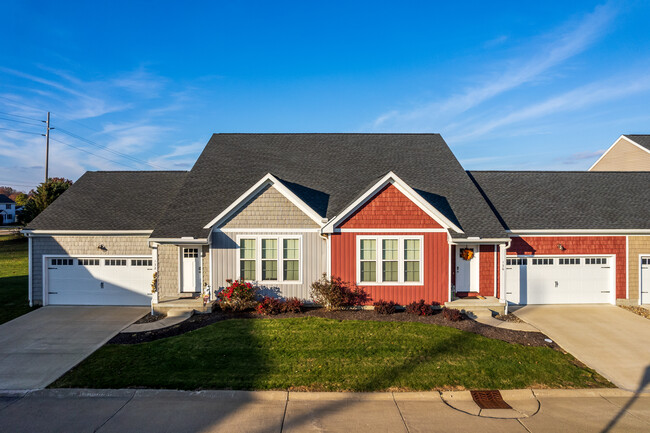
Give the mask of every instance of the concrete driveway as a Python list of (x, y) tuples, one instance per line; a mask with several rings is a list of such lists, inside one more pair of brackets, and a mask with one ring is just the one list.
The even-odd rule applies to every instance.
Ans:
[(584, 363), (598, 372), (620, 388), (630, 391), (650, 390), (650, 321), (642, 317), (612, 305), (559, 305), (555, 306), (524, 306), (513, 313), (546, 334), (568, 352)]
[(0, 389), (9, 390), (23, 390), (44, 388), (95, 351), (123, 329), (148, 312), (148, 307), (103, 307), (69, 306), (48, 306), (36, 310), (4, 324), (0, 325)]

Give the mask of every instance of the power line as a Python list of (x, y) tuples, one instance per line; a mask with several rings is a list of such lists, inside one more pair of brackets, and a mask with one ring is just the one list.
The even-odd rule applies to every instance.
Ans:
[(7, 128), (0, 127), (0, 130), (4, 130), (21, 133), (32, 134), (44, 136), (44, 134), (35, 132), (18, 130)]
[(25, 104), (23, 102), (15, 100), (16, 99), (9, 98), (5, 96), (0, 95), (0, 99), (4, 99), (24, 108), (28, 108), (39, 111), (42, 111), (42, 108), (39, 108)]
[(8, 118), (0, 117), (0, 120), (10, 121), (18, 123), (30, 125), (35, 126), (42, 126), (39, 124), (32, 123), (30, 122), (26, 122), (21, 120), (13, 119)]
[(2, 112), (0, 112), (0, 114), (5, 115), (26, 119), (37, 121), (42, 121), (41, 119), (33, 118), (31, 117), (18, 115), (10, 113)]
[(134, 169), (138, 170), (138, 168), (127, 164), (98, 155), (83, 148), (76, 146), (70, 144), (51, 137), (50, 138), (51, 140), (70, 147), (84, 152), (94, 156), (114, 163), (120, 165)]

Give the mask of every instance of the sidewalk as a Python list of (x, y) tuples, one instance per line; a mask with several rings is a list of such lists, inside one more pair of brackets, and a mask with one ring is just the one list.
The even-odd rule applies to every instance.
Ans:
[(479, 411), (468, 392), (376, 393), (327, 393), (219, 391), (190, 392), (159, 390), (76, 390), (54, 389), (26, 393), (0, 394), (0, 424), (5, 431), (43, 431), (158, 432), (164, 431), (185, 432), (392, 432), (465, 432), (469, 431), (494, 432), (570, 432), (650, 431), (650, 394), (639, 395), (616, 389), (588, 390), (518, 390), (502, 392), (504, 398), (514, 409), (487, 410)]

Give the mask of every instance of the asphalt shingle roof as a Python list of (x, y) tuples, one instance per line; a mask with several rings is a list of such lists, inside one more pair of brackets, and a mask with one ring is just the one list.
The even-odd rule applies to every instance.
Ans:
[(3, 194), (0, 194), (0, 203), (4, 204), (8, 204), (15, 203), (14, 201), (7, 196)]
[(471, 171), (469, 173), (487, 198), (506, 229), (515, 230), (554, 229), (650, 229), (650, 220), (648, 213), (650, 206), (650, 172), (591, 172)]
[(448, 218), (462, 228), (465, 234), (458, 236), (505, 237), (506, 233), (464, 170), (439, 134), (214, 134), (185, 180), (182, 193), (174, 200), (184, 205), (183, 218), (177, 218), (177, 210), (167, 210), (153, 233), (153, 238), (206, 237), (208, 232), (203, 227), (269, 172), (278, 178), (297, 195), (323, 217), (333, 218), (381, 177), (392, 171), (431, 203)]
[[(187, 174), (185, 171), (138, 171), (134, 172), (108, 171), (100, 171), (86, 173), (30, 223), (26, 229), (63, 230), (153, 230), (163, 211), (178, 192)], [(182, 217), (177, 213), (174, 217), (178, 219)]]
[(650, 135), (634, 135), (626, 134), (625, 136), (636, 143), (650, 151)]

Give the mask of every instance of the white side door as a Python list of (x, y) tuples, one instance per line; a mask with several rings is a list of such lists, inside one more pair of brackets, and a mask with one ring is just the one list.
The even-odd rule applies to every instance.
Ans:
[(201, 258), (199, 252), (199, 248), (195, 247), (184, 247), (182, 250), (182, 292), (187, 293), (200, 292), (201, 288), (200, 278), (201, 274)]
[(641, 304), (650, 304), (650, 256), (646, 256), (641, 258), (640, 282), (641, 294), (640, 300)]
[(506, 258), (506, 264), (505, 279), (506, 289), (505, 298), (509, 303), (520, 304), (521, 302), (520, 295), (522, 286), (525, 287), (527, 282), (527, 268), (528, 258)]

